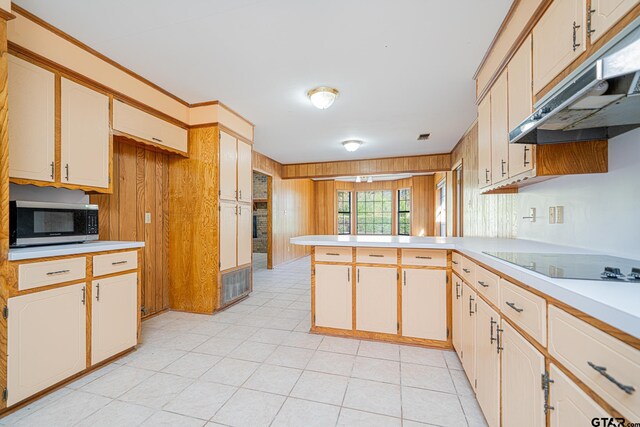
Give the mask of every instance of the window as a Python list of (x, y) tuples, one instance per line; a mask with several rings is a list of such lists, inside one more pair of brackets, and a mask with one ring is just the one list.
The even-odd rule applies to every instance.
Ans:
[(439, 233), (438, 235), (443, 237), (446, 236), (447, 231), (446, 220), (446, 178), (440, 181), (437, 185), (437, 198), (436, 221), (436, 225), (438, 229)]
[(351, 192), (347, 191), (338, 191), (338, 235), (347, 235), (351, 234)]
[(392, 235), (392, 212), (393, 208), (392, 193), (391, 189), (382, 191), (369, 191), (357, 192), (356, 220), (357, 228), (357, 234), (378, 235)]
[(398, 192), (398, 235), (411, 235), (411, 222), (410, 218), (411, 204), (411, 189), (399, 189)]

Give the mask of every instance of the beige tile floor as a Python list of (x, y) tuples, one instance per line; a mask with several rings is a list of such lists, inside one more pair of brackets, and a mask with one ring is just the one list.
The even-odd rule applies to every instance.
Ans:
[(486, 426), (466, 377), (454, 352), (321, 336), (308, 334), (310, 323), (309, 258), (272, 270), (259, 269), (254, 272), (254, 291), (249, 298), (221, 313), (211, 316), (169, 312), (143, 322), (142, 341), (137, 351), (92, 373), (0, 420), (1, 424), (21, 426), (216, 426), (415, 426), (426, 425), (449, 426)]

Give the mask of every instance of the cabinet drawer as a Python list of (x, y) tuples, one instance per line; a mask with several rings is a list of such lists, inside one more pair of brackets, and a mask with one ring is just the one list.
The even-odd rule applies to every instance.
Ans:
[(490, 301), (497, 306), (500, 304), (499, 299), (499, 277), (495, 274), (483, 268), (478, 266), (475, 271), (476, 285), (478, 292), (484, 296)]
[(503, 279), (500, 282), (500, 308), (502, 313), (545, 347), (547, 342), (546, 307), (546, 301), (542, 298)]
[(463, 256), (457, 252), (453, 252), (452, 255), (452, 268), (457, 274), (462, 275), (462, 270)]
[(25, 264), (19, 265), (18, 290), (25, 290), (60, 283), (83, 279), (86, 277), (86, 257), (74, 258)]
[[(549, 352), (553, 356), (579, 379), (628, 419), (633, 420), (640, 420), (640, 351), (605, 333), (598, 329), (554, 306), (549, 305)], [(630, 394), (624, 391), (625, 386), (635, 387), (635, 391), (629, 390)]]
[(356, 253), (356, 263), (381, 264), (392, 264), (394, 265), (398, 263), (397, 253), (397, 249), (393, 248), (357, 248)]
[(446, 268), (447, 264), (447, 255), (446, 251), (440, 250), (409, 249), (408, 249), (402, 249), (402, 264), (405, 265), (421, 266), (442, 267)]
[(352, 263), (352, 247), (315, 247), (315, 261), (328, 262), (335, 262)]
[(137, 251), (131, 251), (127, 252), (123, 252), (100, 255), (93, 256), (93, 275), (94, 277), (125, 271), (132, 270), (137, 268)]
[(476, 265), (474, 262), (465, 257), (462, 257), (462, 262), (461, 275), (464, 280), (470, 285), (474, 288), (476, 287), (475, 275)]

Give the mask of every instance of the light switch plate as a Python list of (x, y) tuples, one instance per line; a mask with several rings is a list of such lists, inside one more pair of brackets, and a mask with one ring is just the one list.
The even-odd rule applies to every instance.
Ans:
[(549, 224), (555, 224), (556, 222), (556, 208), (555, 206), (551, 206), (550, 208), (549, 206), (549, 216), (548, 218)]
[(152, 220), (151, 213), (149, 212), (145, 212), (145, 224), (150, 224)]
[(563, 224), (564, 222), (564, 207), (562, 206), (557, 206), (555, 207), (556, 213), (556, 223), (559, 224)]

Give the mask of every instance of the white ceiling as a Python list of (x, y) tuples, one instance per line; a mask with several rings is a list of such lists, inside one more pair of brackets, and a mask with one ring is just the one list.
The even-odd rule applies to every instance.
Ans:
[[(356, 159), (449, 152), (475, 117), (473, 74), (511, 4), (511, 0), (314, 0), (91, 0), (14, 0), (17, 4), (190, 103), (218, 99), (256, 124), (255, 149), (283, 163)], [(306, 96), (307, 90), (320, 85), (334, 86), (342, 94), (329, 110), (318, 110), (311, 106)], [(356, 153), (347, 153), (339, 142), (346, 139), (361, 139), (365, 142)], [(431, 132), (430, 141), (416, 142), (417, 134)]]

